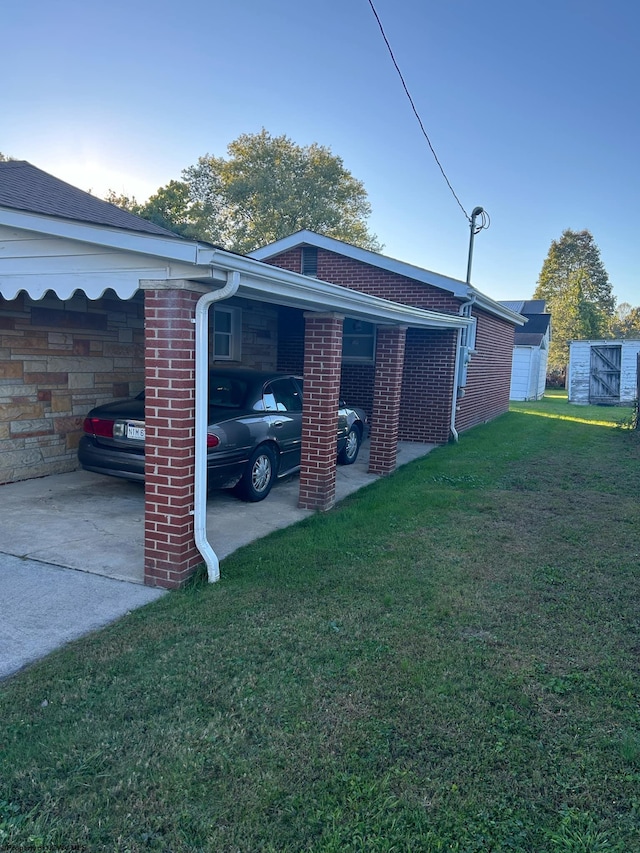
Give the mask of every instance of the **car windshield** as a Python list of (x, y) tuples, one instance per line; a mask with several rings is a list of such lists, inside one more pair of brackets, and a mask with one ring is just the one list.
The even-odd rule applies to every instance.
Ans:
[(240, 409), (245, 408), (247, 393), (248, 383), (237, 377), (221, 377), (211, 376), (209, 384), (209, 407), (229, 409)]

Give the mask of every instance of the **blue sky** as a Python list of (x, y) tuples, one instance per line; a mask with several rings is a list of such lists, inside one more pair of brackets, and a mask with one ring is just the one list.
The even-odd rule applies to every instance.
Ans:
[[(208, 153), (223, 156), (233, 138), (265, 128), (273, 135), (287, 134), (298, 145), (325, 144), (367, 188), (373, 211), (369, 223), (390, 256), (457, 278), (466, 277), (469, 224), (443, 179), (416, 121), (367, 0), (114, 0), (22, 0), (3, 8), (0, 68), (4, 82), (0, 120), (0, 150), (102, 197), (109, 188), (143, 199)], [(490, 214), (491, 227), (475, 237), (472, 283), (495, 299), (530, 298), (550, 244), (566, 228), (591, 230), (619, 301), (640, 305), (637, 268), (640, 201), (639, 157), (640, 5), (632, 0), (541, 0), (531, 4), (507, 0), (373, 0), (433, 146), (466, 212), (480, 205)]]

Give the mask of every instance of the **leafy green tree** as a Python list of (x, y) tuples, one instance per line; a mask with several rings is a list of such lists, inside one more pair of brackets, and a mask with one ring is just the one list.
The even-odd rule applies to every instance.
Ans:
[(616, 339), (625, 338), (640, 339), (640, 307), (632, 307), (630, 303), (626, 302), (622, 302), (617, 307), (614, 314), (610, 320), (609, 336)]
[(141, 212), (142, 207), (134, 197), (127, 196), (126, 194), (118, 194), (113, 189), (109, 189), (105, 198), (106, 201), (137, 215), (142, 215)]
[(174, 231), (184, 237), (196, 239), (204, 239), (202, 217), (199, 211), (199, 204), (191, 202), (191, 194), (189, 185), (182, 181), (172, 180), (166, 186), (159, 189), (140, 209), (140, 215), (160, 226)]
[(237, 252), (246, 253), (302, 229), (308, 229), (375, 251), (382, 249), (375, 236), (369, 232), (366, 222), (371, 210), (364, 186), (345, 169), (342, 159), (332, 154), (329, 148), (315, 144), (301, 148), (285, 136), (272, 137), (264, 128), (260, 133), (242, 135), (228, 146), (228, 159), (206, 155), (182, 173), (182, 181), (172, 181), (142, 205), (132, 198), (110, 191), (107, 200), (185, 236), (204, 240)]
[(543, 264), (533, 299), (545, 299), (552, 319), (552, 341), (549, 352), (549, 369), (563, 372), (568, 362), (568, 342), (573, 339), (588, 339), (607, 337), (610, 319), (614, 313), (615, 300), (606, 270), (601, 260), (599, 250), (588, 230), (576, 232), (566, 228), (559, 241), (553, 241)]
[(108, 191), (105, 200), (128, 211), (144, 218), (181, 236), (193, 239), (207, 239), (204, 226), (198, 213), (198, 205), (194, 205), (190, 200), (190, 191), (188, 183), (172, 180), (166, 186), (162, 187), (143, 204), (139, 203), (135, 197), (119, 194), (112, 190)]

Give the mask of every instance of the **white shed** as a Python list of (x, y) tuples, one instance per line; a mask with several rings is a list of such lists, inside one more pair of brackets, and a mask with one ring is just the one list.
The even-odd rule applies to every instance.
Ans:
[(638, 399), (638, 364), (640, 357), (640, 339), (632, 340), (572, 340), (569, 345), (569, 364), (567, 382), (569, 403), (581, 404), (631, 405)]
[(545, 312), (545, 300), (523, 300), (519, 301), (505, 301), (500, 303), (526, 317), (527, 321), (524, 327), (515, 330), (511, 377), (510, 399), (518, 401), (538, 400), (542, 398), (545, 390), (550, 334), (550, 315)]

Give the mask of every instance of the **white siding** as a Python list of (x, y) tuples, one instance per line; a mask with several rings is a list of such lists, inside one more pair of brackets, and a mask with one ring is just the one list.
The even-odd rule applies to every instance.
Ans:
[(39, 300), (50, 290), (62, 299), (70, 299), (76, 291), (82, 291), (91, 299), (99, 299), (108, 288), (114, 290), (120, 298), (129, 299), (137, 292), (141, 279), (187, 278), (193, 276), (194, 268), (168, 262), (157, 257), (84, 243), (59, 237), (53, 237), (0, 225), (0, 295), (10, 301), (21, 291), (25, 291), (31, 298)]
[(530, 399), (530, 383), (532, 361), (532, 357), (534, 352), (534, 348), (528, 347), (515, 346), (513, 350), (510, 393), (510, 399), (523, 401)]
[(548, 350), (537, 347), (521, 346), (515, 346), (513, 351), (510, 394), (510, 399), (518, 401), (537, 400), (543, 397), (546, 385), (546, 373), (548, 354)]
[(630, 405), (636, 400), (637, 374), (637, 357), (640, 352), (640, 340), (601, 340), (597, 341), (570, 341), (570, 354), (568, 378), (568, 402), (579, 404), (589, 404), (591, 358), (591, 347), (596, 346), (621, 346), (621, 360), (620, 403)]
[(547, 332), (544, 339), (544, 348), (538, 348), (537, 383), (535, 387), (536, 395), (535, 399), (541, 399), (544, 395), (546, 387), (546, 382), (548, 359), (549, 333)]

